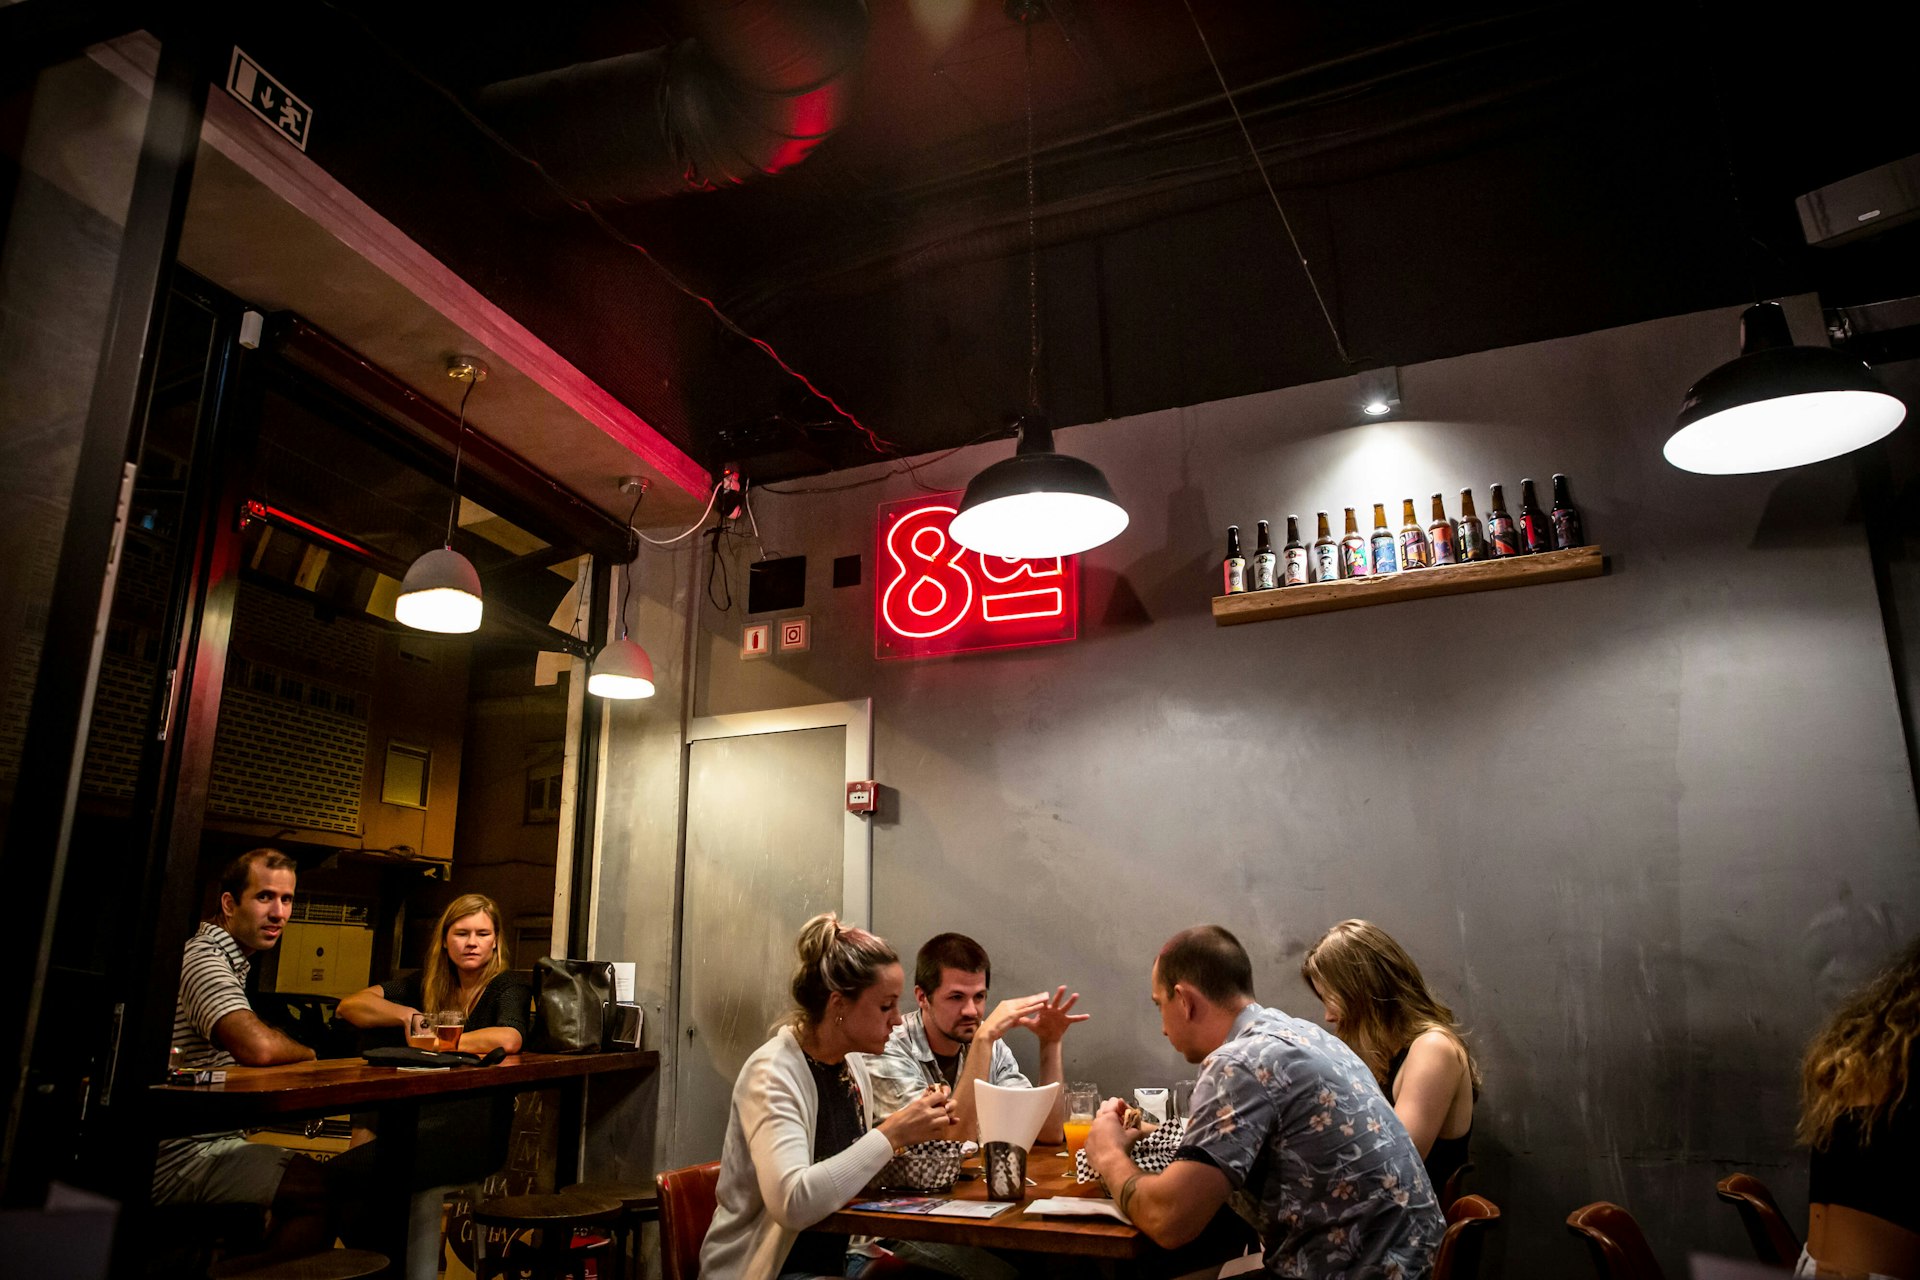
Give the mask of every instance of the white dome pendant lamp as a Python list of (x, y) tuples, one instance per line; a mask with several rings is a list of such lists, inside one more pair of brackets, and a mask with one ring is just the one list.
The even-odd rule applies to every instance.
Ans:
[(443, 547), (424, 553), (409, 566), (393, 609), (397, 621), (419, 630), (451, 634), (471, 633), (479, 628), (484, 613), (480, 578), (469, 560), (450, 546), (459, 507), (459, 473), (464, 437), (464, 418), (467, 401), (476, 385), (487, 377), (487, 366), (468, 356), (454, 356), (448, 361), (448, 377), (467, 383), (459, 404), (452, 486), (453, 492)]
[[(633, 700), (651, 697), (656, 693), (653, 664), (644, 649), (628, 635), (627, 612), (631, 589), (632, 559), (625, 567), (620, 610), (620, 636), (604, 646), (592, 660), (588, 682), (588, 693), (611, 700)], [(637, 557), (639, 544), (632, 525), (642, 498), (650, 483), (643, 477), (624, 477), (621, 482), (621, 490), (635, 492), (635, 499), (627, 521), (629, 554)]]
[(1026, 49), (1026, 155), (1030, 350), (1027, 411), (1019, 421), (1016, 454), (984, 469), (969, 483), (959, 510), (950, 523), (949, 534), (963, 547), (982, 554), (1014, 559), (1048, 558), (1079, 553), (1109, 542), (1127, 527), (1129, 518), (1100, 469), (1088, 461), (1055, 452), (1050, 425), (1039, 410), (1039, 337), (1034, 172), (1032, 23), (1045, 16), (1044, 5), (1028, 3), (1011, 5), (1008, 12), (1024, 25)]
[(1708, 373), (1688, 391), (1677, 420), (1677, 429), (1664, 445), (1664, 457), (1678, 468), (1706, 475), (1766, 472), (1817, 462), (1850, 452), (1887, 436), (1905, 420), (1905, 405), (1883, 388), (1865, 363), (1830, 347), (1794, 346), (1784, 310), (1774, 301), (1749, 306), (1741, 318), (1742, 355)]

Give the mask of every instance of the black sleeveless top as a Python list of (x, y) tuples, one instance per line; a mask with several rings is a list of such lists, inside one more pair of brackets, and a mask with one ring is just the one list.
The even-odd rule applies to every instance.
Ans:
[[(1437, 1203), (1442, 1200), (1447, 1180), (1468, 1163), (1469, 1149), (1472, 1129), (1471, 1122), (1468, 1131), (1456, 1137), (1437, 1137), (1423, 1160)], [(1408, 1054), (1410, 1045), (1401, 1050), (1390, 1062), (1387, 1089), (1388, 1101), (1392, 1103), (1395, 1083)], [(1473, 1091), (1477, 1103), (1478, 1093), (1477, 1086)], [(1442, 1203), (1443, 1210), (1448, 1206)]]
[[(1920, 1146), (1920, 1097), (1910, 1085), (1907, 1096), (1874, 1126), (1870, 1141), (1862, 1139), (1858, 1113), (1844, 1113), (1836, 1124), (1826, 1150), (1813, 1150), (1810, 1161), (1809, 1202), (1841, 1206), (1878, 1217), (1911, 1232), (1920, 1233), (1920, 1202), (1911, 1193), (1914, 1153)], [(1910, 1081), (1920, 1058), (1910, 1047), (1908, 1069)]]

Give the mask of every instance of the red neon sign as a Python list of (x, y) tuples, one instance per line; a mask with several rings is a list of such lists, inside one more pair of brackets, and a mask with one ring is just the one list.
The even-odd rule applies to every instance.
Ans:
[(1012, 561), (969, 551), (953, 541), (947, 529), (963, 495), (953, 492), (881, 505), (876, 534), (875, 647), (878, 658), (909, 658), (1071, 641), (1077, 637), (1079, 565), (1077, 556)]

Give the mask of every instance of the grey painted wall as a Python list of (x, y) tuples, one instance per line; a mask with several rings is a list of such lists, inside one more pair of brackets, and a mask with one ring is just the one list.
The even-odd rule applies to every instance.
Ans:
[[(1697, 478), (1668, 468), (1658, 450), (1685, 386), (1736, 351), (1736, 312), (1685, 317), (1403, 369), (1404, 422), (1353, 427), (1349, 382), (1302, 387), (1060, 432), (1060, 444), (1101, 464), (1134, 515), (1126, 535), (1086, 557), (1082, 638), (1066, 646), (913, 663), (872, 658), (875, 505), (916, 492), (904, 476), (837, 495), (754, 497), (760, 528), (774, 553), (807, 553), (813, 650), (745, 664), (736, 656), (741, 618), (701, 605), (692, 713), (709, 715), (869, 695), (875, 700), (877, 776), (896, 793), (875, 828), (875, 926), (907, 952), (942, 928), (973, 932), (994, 954), (1001, 995), (1070, 982), (1095, 1018), (1068, 1037), (1068, 1075), (1117, 1090), (1189, 1074), (1161, 1039), (1145, 986), (1153, 950), (1175, 928), (1217, 920), (1249, 944), (1264, 1000), (1309, 1017), (1320, 1012), (1296, 973), (1301, 952), (1331, 922), (1360, 914), (1395, 933), (1470, 1029), (1486, 1075), (1470, 1185), (1501, 1203), (1508, 1275), (1583, 1269), (1562, 1220), (1575, 1205), (1608, 1197), (1632, 1208), (1675, 1275), (1687, 1248), (1745, 1252), (1735, 1215), (1713, 1199), (1714, 1178), (1736, 1167), (1758, 1172), (1802, 1218), (1805, 1162), (1791, 1149), (1796, 1055), (1822, 1009), (1920, 919), (1920, 838), (1865, 540), (1846, 519), (1853, 474), (1842, 461), (1775, 477)], [(1402, 498), (1489, 484), (1565, 471), (1613, 573), (1590, 581), (1219, 629), (1208, 614), (1226, 524)], [(649, 830), (626, 887), (629, 937), (670, 882), (655, 805), (669, 801), (664, 779), (630, 813)], [(980, 447), (926, 469), (924, 483), (957, 488), (1006, 446)], [(866, 585), (830, 590), (829, 559), (859, 551)], [(1802, 303), (1795, 327), (1814, 334), (1818, 316)]]

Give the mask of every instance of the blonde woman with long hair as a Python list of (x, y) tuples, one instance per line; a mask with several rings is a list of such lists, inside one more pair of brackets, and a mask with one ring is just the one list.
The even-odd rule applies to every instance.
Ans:
[(876, 1124), (873, 1115), (874, 1092), (864, 1057), (882, 1052), (892, 1028), (902, 1023), (898, 1007), (905, 978), (897, 955), (886, 941), (824, 912), (805, 923), (796, 942), (797, 964), (789, 987), (796, 1006), (789, 1018), (745, 1063), (734, 1086), (721, 1159), (716, 1211), (699, 1255), (702, 1280), (804, 1280), (848, 1274), (849, 1237), (811, 1231), (811, 1227), (849, 1202), (904, 1147), (954, 1134), (954, 1120), (945, 1087), (935, 1086)]
[(1796, 1275), (1913, 1280), (1920, 1277), (1920, 1197), (1914, 1196), (1914, 1159), (1920, 1152), (1920, 1092), (1913, 1088), (1915, 1042), (1920, 1039), (1920, 939), (1916, 939), (1893, 964), (1842, 1006), (1813, 1039), (1803, 1061), (1800, 1140), (1811, 1148), (1808, 1240)]
[(1369, 921), (1354, 919), (1336, 924), (1308, 950), (1301, 967), (1302, 976), (1323, 1003), (1327, 1025), (1368, 1065), (1423, 1158), (1436, 1198), (1444, 1202), (1447, 1183), (1467, 1162), (1474, 1108), (1481, 1082), (1478, 1068), (1450, 1008), (1431, 993), (1414, 961), (1390, 935)]
[(445, 1010), (459, 1010), (466, 1018), (459, 1046), (460, 1051), (484, 1054), (497, 1046), (510, 1054), (519, 1052), (529, 1028), (531, 993), (524, 981), (509, 973), (507, 949), (501, 938), (501, 914), (497, 903), (483, 894), (469, 894), (456, 898), (442, 913), (421, 970), (365, 989), (340, 1002), (336, 1014), (360, 1029), (398, 1027), (404, 1037), (412, 1014), (433, 1015)]

